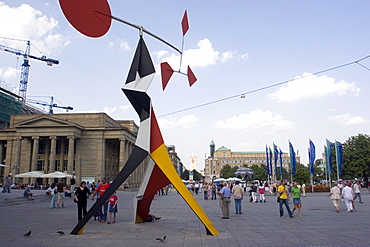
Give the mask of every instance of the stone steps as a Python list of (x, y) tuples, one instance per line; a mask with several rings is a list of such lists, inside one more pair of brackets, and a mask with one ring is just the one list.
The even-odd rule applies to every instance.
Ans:
[(29, 203), (35, 204), (33, 203), (39, 203), (49, 201), (50, 203), (51, 198), (45, 195), (34, 195), (33, 198), (35, 200), (29, 201), (28, 198), (23, 196), (23, 197), (8, 198), (1, 200), (0, 199), (0, 203), (1, 207), (7, 206), (18, 205)]

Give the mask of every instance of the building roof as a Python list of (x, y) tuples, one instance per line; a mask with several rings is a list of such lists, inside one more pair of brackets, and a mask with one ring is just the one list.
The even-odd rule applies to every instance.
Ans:
[(215, 144), (213, 140), (212, 140), (210, 144), (210, 146), (215, 146)]
[(216, 149), (216, 153), (218, 151), (232, 151), (224, 146), (223, 146), (221, 147), (217, 150)]

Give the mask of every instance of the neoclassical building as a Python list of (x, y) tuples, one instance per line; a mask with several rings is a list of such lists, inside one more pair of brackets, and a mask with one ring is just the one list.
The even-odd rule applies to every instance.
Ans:
[[(75, 113), (69, 114), (11, 115), (10, 119), (9, 128), (0, 130), (0, 163), (11, 167), (1, 169), (3, 177), (12, 171), (13, 175), (30, 171), (40, 171), (46, 173), (60, 171), (75, 175), (78, 181), (85, 180), (96, 181), (105, 176), (109, 181), (114, 179), (127, 160), (131, 152), (137, 136), (138, 126), (132, 121), (116, 121), (104, 113)], [(130, 187), (138, 187), (143, 179), (146, 160), (145, 160), (125, 182)], [(36, 182), (36, 179), (17, 178), (17, 183)], [(52, 182), (44, 180), (39, 179), (39, 183)]]
[[(250, 166), (253, 165), (262, 165), (266, 166), (266, 151), (233, 151), (223, 146), (216, 150), (214, 141), (212, 140), (210, 144), (210, 156), (205, 159), (204, 175), (206, 181), (210, 181), (214, 177), (220, 177), (220, 173), (222, 168), (226, 165), (230, 165), (232, 167), (236, 166), (241, 167), (244, 165)], [(289, 169), (290, 160), (289, 153), (283, 153), (282, 156), (283, 167), (286, 169)], [(296, 156), (297, 162), (300, 162), (300, 156)]]

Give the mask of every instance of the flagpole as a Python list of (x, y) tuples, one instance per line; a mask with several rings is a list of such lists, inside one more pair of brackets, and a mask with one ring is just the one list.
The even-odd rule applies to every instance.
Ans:
[(339, 166), (338, 153), (337, 149), (338, 149), (337, 141), (335, 139), (335, 146), (336, 156), (337, 170), (337, 183), (339, 183)]
[(311, 174), (311, 183), (312, 193), (314, 193), (313, 179), (313, 174)]

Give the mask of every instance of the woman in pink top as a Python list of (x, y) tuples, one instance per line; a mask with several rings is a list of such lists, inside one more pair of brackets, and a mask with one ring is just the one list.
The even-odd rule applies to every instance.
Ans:
[[(116, 221), (116, 214), (118, 211), (117, 206), (118, 200), (118, 198), (115, 191), (111, 197), (110, 195), (109, 202), (109, 213), (108, 220), (107, 224), (115, 223)], [(114, 216), (113, 222), (112, 219), (112, 213)]]
[(265, 187), (263, 183), (261, 182), (259, 185), (259, 192), (260, 202), (264, 201), (265, 204), (266, 202), (265, 197), (264, 192), (265, 194)]

